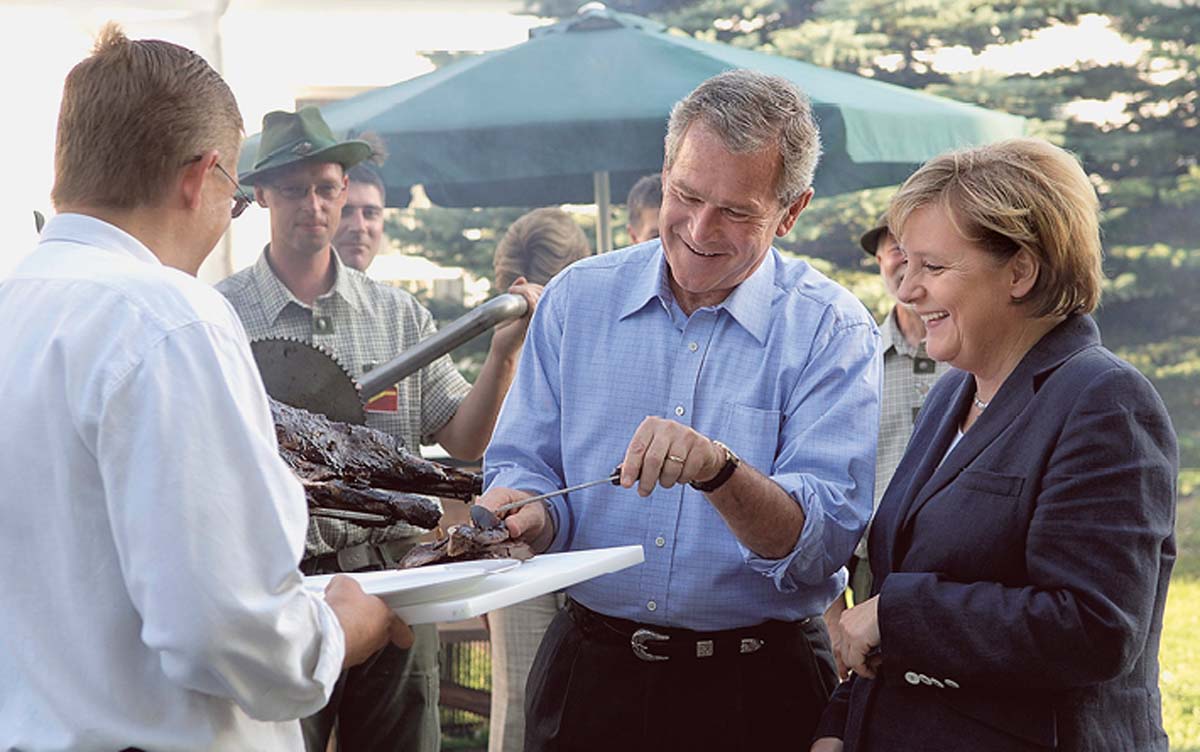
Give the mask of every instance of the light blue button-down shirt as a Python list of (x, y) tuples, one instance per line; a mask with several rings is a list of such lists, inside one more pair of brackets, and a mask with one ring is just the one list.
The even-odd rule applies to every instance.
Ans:
[(648, 415), (674, 419), (730, 446), (744, 461), (776, 481), (804, 509), (806, 520), (794, 551), (779, 560), (757, 556), (738, 541), (703, 494), (685, 485), (657, 489), (645, 499), (633, 490), (602, 484), (553, 501), (558, 531), (550, 550), (584, 549), (641, 543), (645, 563), (571, 587), (568, 595), (596, 611), (645, 623), (704, 630), (730, 629), (773, 619), (793, 621), (821, 613), (846, 584), (843, 568), (870, 516), (879, 410), (879, 333), (869, 314), (853, 296), (802, 261), (786, 261), (772, 248), (758, 269), (720, 304), (685, 315), (674, 300), (660, 243), (655, 241), (574, 263), (547, 286), (531, 324), (517, 374), (485, 458), (486, 484), (538, 493), (603, 477), (620, 461), (638, 425)]

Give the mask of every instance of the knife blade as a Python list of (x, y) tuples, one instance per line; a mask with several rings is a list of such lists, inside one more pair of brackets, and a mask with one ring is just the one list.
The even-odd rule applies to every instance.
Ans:
[(618, 486), (620, 477), (620, 465), (606, 477), (586, 482), (511, 502), (498, 507), (494, 512), (477, 504), (472, 505), (470, 511), (472, 520), (479, 529), (492, 529), (500, 526), (501, 520), (498, 514), (516, 509), (532, 503), (598, 485), (608, 483)]

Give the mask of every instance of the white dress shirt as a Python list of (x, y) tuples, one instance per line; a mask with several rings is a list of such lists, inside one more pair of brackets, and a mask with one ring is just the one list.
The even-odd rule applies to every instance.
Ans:
[(344, 636), (333, 613), (320, 597), (304, 591), (297, 566), (304, 542), (306, 511), (302, 488), (279, 457), (268, 404), (239, 320), (221, 294), (181, 271), (164, 266), (135, 238), (95, 218), (66, 213), (47, 223), (38, 247), (0, 287), (0, 411), (0, 750), (117, 750), (130, 746), (151, 750), (300, 750), (303, 746), (297, 719), (325, 705), (344, 660)]

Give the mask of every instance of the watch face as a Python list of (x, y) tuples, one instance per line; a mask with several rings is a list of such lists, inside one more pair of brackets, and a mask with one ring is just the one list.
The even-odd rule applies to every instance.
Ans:
[(733, 474), (740, 463), (740, 458), (726, 445), (722, 442), (713, 440), (714, 444), (725, 453), (725, 461), (716, 476), (705, 482), (692, 482), (688, 484), (694, 488), (705, 493), (712, 492), (724, 484)]
[(735, 464), (740, 464), (740, 459), (727, 445), (722, 442), (713, 440), (714, 442), (725, 454), (726, 463), (731, 462)]

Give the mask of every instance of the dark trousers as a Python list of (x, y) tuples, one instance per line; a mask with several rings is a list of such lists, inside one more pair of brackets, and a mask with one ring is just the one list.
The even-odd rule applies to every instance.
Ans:
[(301, 720), (306, 752), (324, 752), (336, 720), (339, 752), (435, 752), (440, 748), (438, 651), (439, 641), (435, 624), (413, 627), (416, 639), (412, 649), (404, 650), (390, 644), (363, 663), (344, 672), (339, 679), (329, 703), (318, 713)]
[[(635, 656), (629, 638), (638, 625), (597, 615), (570, 601), (551, 623), (531, 669), (527, 685), (525, 752), (544, 752), (700, 750), (762, 752), (773, 750), (806, 750), (821, 713), (837, 681), (828, 634), (819, 616), (799, 623), (770, 622), (729, 635), (650, 629), (670, 634), (670, 659), (651, 663)], [(743, 636), (763, 637), (762, 647), (743, 654), (735, 648)], [(716, 649), (710, 657), (697, 657), (694, 644), (713, 636)]]
[[(324, 752), (336, 724), (339, 752), (438, 752), (441, 743), (439, 710), (440, 680), (438, 663), (439, 639), (435, 624), (414, 626), (414, 646), (406, 651), (389, 644), (365, 662), (342, 673), (326, 706), (315, 714), (301, 720), (306, 752)], [(389, 542), (387, 551), (365, 550), (361, 571), (383, 568), (388, 558), (399, 558), (416, 540)], [(306, 573), (321, 574), (342, 571), (337, 556), (330, 555), (301, 563)]]

